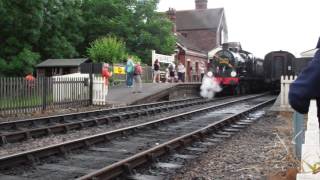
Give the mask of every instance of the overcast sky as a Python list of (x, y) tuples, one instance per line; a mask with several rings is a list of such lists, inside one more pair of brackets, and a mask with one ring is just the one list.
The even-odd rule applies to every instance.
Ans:
[[(292, 52), (294, 55), (299, 56), (301, 52), (314, 48), (320, 36), (320, 23), (319, 0), (208, 0), (208, 8), (218, 8), (223, 7), (225, 8), (226, 18), (228, 29), (228, 41), (231, 42), (236, 41), (242, 43), (242, 48), (253, 53), (262, 58), (269, 52), (275, 50), (284, 50)], [(158, 7), (158, 11), (167, 11), (170, 6), (178, 10), (195, 9), (195, 0), (160, 0)]]

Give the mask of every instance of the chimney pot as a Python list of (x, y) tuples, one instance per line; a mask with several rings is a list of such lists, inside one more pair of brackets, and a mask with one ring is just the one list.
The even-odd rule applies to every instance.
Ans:
[(207, 9), (207, 2), (209, 1), (205, 0), (195, 0), (196, 8), (197, 9)]
[(176, 33), (176, 10), (173, 8), (168, 8), (170, 9), (166, 12), (168, 17), (172, 22), (173, 23), (172, 32), (175, 33)]

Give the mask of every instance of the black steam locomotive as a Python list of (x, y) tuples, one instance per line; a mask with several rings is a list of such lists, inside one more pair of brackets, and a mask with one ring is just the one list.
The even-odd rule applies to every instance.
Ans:
[(225, 93), (226, 92), (229, 94), (244, 94), (250, 92), (258, 92), (266, 88), (264, 87), (263, 66), (263, 60), (255, 57), (252, 53), (242, 50), (240, 43), (224, 43), (221, 50), (219, 50), (211, 57), (208, 70), (212, 71), (216, 79), (223, 88)]
[(267, 54), (263, 60), (256, 57), (251, 53), (242, 49), (240, 43), (233, 43), (224, 43), (221, 48), (216, 50), (214, 54), (210, 57), (210, 61), (208, 71), (212, 71), (216, 79), (223, 88), (223, 92), (227, 92), (229, 94), (236, 94), (255, 93), (265, 90), (280, 91), (280, 80), (282, 75), (293, 76), (297, 76), (312, 58), (305, 57), (303, 58), (296, 58), (292, 53), (285, 51), (273, 51)]

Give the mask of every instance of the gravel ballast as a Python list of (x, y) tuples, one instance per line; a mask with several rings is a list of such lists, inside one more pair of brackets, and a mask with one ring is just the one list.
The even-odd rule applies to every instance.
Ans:
[(189, 163), (175, 175), (172, 179), (179, 180), (191, 179), (226, 180), (238, 180), (242, 179), (249, 180), (277, 178), (285, 178), (287, 169), (298, 167), (299, 163), (293, 156), (293, 151), (291, 142), (292, 138), (292, 122), (291, 118), (281, 116), (274, 112), (267, 112), (263, 117), (259, 118), (257, 122), (238, 134), (233, 136), (229, 139), (216, 146), (212, 146), (207, 153), (203, 154), (195, 160)]

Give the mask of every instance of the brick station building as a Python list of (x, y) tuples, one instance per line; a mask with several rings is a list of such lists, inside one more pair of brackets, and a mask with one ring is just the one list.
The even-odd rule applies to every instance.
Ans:
[(177, 47), (178, 51), (176, 54), (176, 59), (184, 64), (186, 68), (186, 80), (190, 82), (191, 81), (198, 81), (200, 74), (199, 70), (200, 64), (207, 68), (208, 58), (208, 52), (220, 46), (222, 43), (227, 42), (228, 32), (224, 10), (223, 8), (207, 9), (207, 0), (195, 0), (195, 10), (189, 10), (177, 11), (171, 7), (167, 12), (167, 16), (173, 23), (173, 32), (175, 33), (177, 40)]

